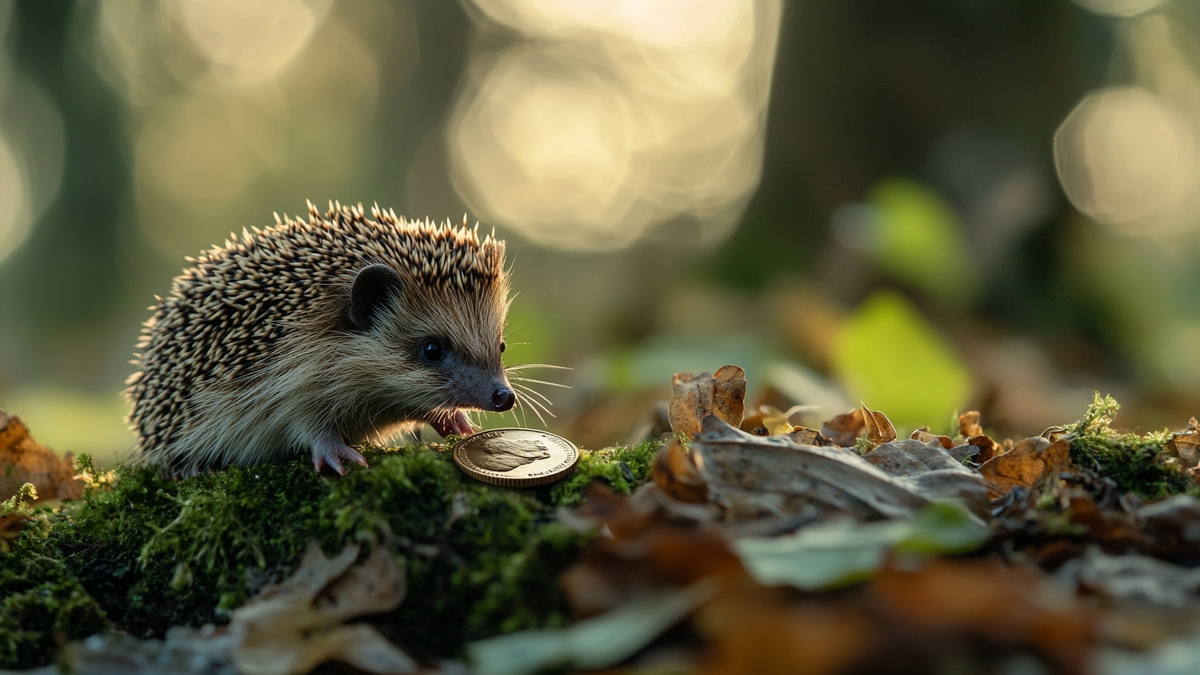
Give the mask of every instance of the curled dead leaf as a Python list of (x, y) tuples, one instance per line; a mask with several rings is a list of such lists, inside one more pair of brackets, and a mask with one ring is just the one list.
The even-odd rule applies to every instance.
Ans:
[(734, 426), (740, 425), (744, 412), (746, 386), (745, 371), (737, 365), (726, 365), (717, 370), (715, 374), (703, 373), (695, 377), (688, 373), (676, 373), (672, 380), (672, 397), (668, 410), (668, 419), (673, 431), (693, 437), (700, 432), (703, 420), (712, 414)]
[(897, 439), (897, 432), (884, 413), (867, 409), (864, 404), (860, 408), (864, 422), (866, 439), (874, 445), (890, 442)]
[(60, 457), (51, 449), (35, 441), (20, 418), (0, 410), (0, 502), (14, 495), (26, 482), (34, 485), (41, 499), (78, 499), (82, 494), (84, 483), (76, 478), (71, 455)]
[(968, 437), (967, 444), (978, 448), (978, 453), (974, 459), (976, 463), (982, 464), (1005, 452), (1006, 448), (985, 435)]
[(949, 436), (933, 434), (929, 431), (928, 427), (921, 427), (913, 432), (910, 438), (925, 443), (937, 442), (944, 448), (948, 450), (956, 446), (954, 442)]
[(968, 411), (960, 415), (958, 419), (958, 427), (960, 435), (966, 438), (970, 438), (980, 436), (984, 434), (983, 430), (980, 424), (981, 415), (979, 411)]
[(1066, 469), (1070, 464), (1069, 442), (1064, 439), (1052, 442), (1040, 436), (1026, 438), (1015, 445), (1010, 451), (992, 458), (980, 466), (979, 471), (988, 484), (990, 497), (995, 498), (1002, 496), (1016, 486), (1030, 487), (1043, 476), (1049, 473), (1056, 473)]
[(824, 423), (821, 430), (822, 435), (830, 439), (834, 445), (841, 447), (851, 447), (855, 445), (858, 437), (865, 432), (865, 424), (862, 412), (858, 409), (838, 415)]
[(234, 660), (239, 672), (249, 675), (301, 675), (328, 661), (338, 660), (368, 673), (385, 674), (414, 672), (417, 664), (367, 624), (342, 625), (344, 621), (355, 616), (387, 612), (398, 606), (405, 595), (405, 576), (392, 555), (385, 548), (376, 549), (363, 564), (351, 567), (360, 552), (357, 545), (349, 545), (335, 558), (327, 558), (314, 540), (310, 545), (297, 571), (285, 581), (267, 588), (241, 608), (233, 612), (230, 630), (241, 636), (234, 652)]
[(1200, 424), (1194, 416), (1189, 421), (1187, 430), (1173, 434), (1166, 446), (1168, 451), (1178, 459), (1182, 468), (1188, 470), (1196, 468), (1200, 463)]
[(653, 481), (671, 498), (688, 503), (703, 503), (707, 501), (707, 486), (701, 470), (696, 464), (697, 456), (686, 451), (678, 440), (672, 440), (657, 453), (652, 470)]

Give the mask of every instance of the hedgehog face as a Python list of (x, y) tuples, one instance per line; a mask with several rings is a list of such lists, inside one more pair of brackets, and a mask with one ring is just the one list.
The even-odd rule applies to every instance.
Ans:
[(402, 418), (425, 420), (444, 436), (453, 433), (464, 434), (472, 432), (463, 409), (503, 412), (512, 408), (516, 397), (507, 379), (500, 357), (504, 349), (502, 336), (507, 309), (507, 284), (502, 277), (469, 289), (447, 284), (434, 285), (410, 278), (405, 279), (389, 266), (378, 264), (360, 270), (352, 289), (349, 318), (382, 366), (370, 377)]

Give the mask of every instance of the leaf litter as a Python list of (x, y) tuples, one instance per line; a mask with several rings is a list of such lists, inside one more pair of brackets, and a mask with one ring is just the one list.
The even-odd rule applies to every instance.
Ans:
[[(975, 410), (962, 414), (949, 435), (920, 428), (903, 440), (884, 413), (866, 407), (835, 416), (818, 430), (792, 426), (773, 412), (746, 420), (741, 431), (704, 399), (677, 386), (672, 400), (674, 441), (663, 447), (652, 468), (653, 482), (626, 499), (596, 488), (568, 521), (602, 534), (562, 579), (579, 627), (619, 621), (708, 580), (714, 590), (685, 616), (646, 623), (636, 650), (627, 641), (604, 662), (594, 660), (600, 634), (586, 645), (534, 635), (505, 637), (506, 645), (524, 645), (520, 661), (497, 650), (469, 651), (481, 672), (530, 673), (549, 664), (604, 668), (623, 662), (623, 672), (769, 673), (1012, 672), (1081, 673), (1200, 672), (1200, 651), (1178, 642), (1200, 634), (1200, 490), (1182, 484), (1171, 472), (1190, 482), (1196, 424), (1179, 433), (1136, 436), (1111, 431), (1116, 403), (1099, 397), (1080, 422), (1026, 438), (993, 441)], [(1118, 484), (1102, 471), (1129, 454), (1156, 462)], [(1163, 671), (1167, 652), (1188, 660)], [(1169, 499), (1148, 498), (1163, 485), (1177, 494)], [(675, 382), (704, 382), (702, 391), (716, 390), (703, 376)]]
[[(580, 507), (558, 509), (558, 524), (591, 540), (558, 581), (574, 621), (562, 627), (508, 633), (467, 644), (464, 655), (475, 673), (517, 675), (549, 669), (716, 673), (1050, 672), (1077, 673), (1200, 672), (1200, 489), (1196, 485), (1199, 431), (1194, 417), (1184, 431), (1126, 435), (1112, 429), (1117, 403), (1098, 396), (1081, 420), (1027, 438), (992, 440), (978, 411), (963, 412), (945, 435), (923, 426), (904, 439), (885, 414), (866, 406), (831, 417), (818, 430), (790, 424), (794, 409), (759, 407), (747, 418), (745, 371), (728, 365), (711, 374), (675, 376), (668, 416), (673, 436), (650, 462), (650, 480), (626, 497), (593, 482)], [(291, 675), (334, 661), (368, 673), (413, 673), (419, 666), (365, 619), (390, 613), (405, 600), (405, 571), (387, 549), (350, 546), (328, 559), (314, 541), (294, 574), (233, 611), (229, 627), (172, 628), (160, 646), (107, 632), (68, 646), (63, 654), (84, 672), (101, 672), (113, 649), (152, 654), (141, 659), (158, 667), (120, 672), (194, 672), (167, 667), (185, 661), (208, 672)], [(29, 522), (30, 487), (0, 510), (7, 542)]]

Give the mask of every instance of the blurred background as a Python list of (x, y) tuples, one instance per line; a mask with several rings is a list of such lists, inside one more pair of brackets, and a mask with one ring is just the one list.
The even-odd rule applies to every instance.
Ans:
[(271, 225), (273, 212), (305, 213), (305, 201), (377, 204), (414, 217), (479, 221), (508, 240), (517, 297), (509, 325), (510, 360), (571, 366), (539, 376), (573, 387), (542, 390), (555, 404), (549, 426), (592, 448), (633, 439), (653, 428), (655, 403), (668, 397), (671, 373), (745, 366), (755, 402), (817, 406), (792, 420), (813, 424), (863, 402), (908, 430), (924, 424), (944, 432), (956, 410), (981, 409), (987, 428), (1003, 437), (1078, 419), (1096, 389), (1125, 404), (1119, 424), (1133, 429), (1180, 428), (1200, 407), (1200, 6), (1186, 0), (915, 0), (911, 2), (739, 0), (277, 0), (265, 4), (230, 0), (0, 0), (0, 406), (22, 416), (42, 442), (110, 462), (132, 449), (121, 392), (140, 324), (190, 256), (245, 227)]

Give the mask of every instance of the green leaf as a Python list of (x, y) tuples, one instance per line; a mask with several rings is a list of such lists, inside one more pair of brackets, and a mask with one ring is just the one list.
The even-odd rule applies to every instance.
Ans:
[(794, 534), (775, 538), (744, 538), (734, 542), (734, 549), (751, 575), (763, 585), (791, 585), (804, 590), (814, 590), (842, 586), (868, 578), (880, 569), (889, 551), (895, 550), (918, 554), (959, 553), (972, 550), (988, 540), (989, 530), (958, 504), (938, 503), (928, 507), (913, 519), (866, 523), (849, 520), (830, 521), (805, 528)]
[(834, 369), (853, 398), (862, 401), (872, 409), (882, 411), (899, 427), (914, 428), (945, 417), (966, 404), (972, 388), (969, 372), (956, 355), (951, 345), (935, 332), (911, 303), (895, 291), (883, 290), (868, 297), (846, 323), (836, 338), (833, 359)]
[(980, 285), (978, 272), (966, 262), (971, 260), (955, 210), (937, 193), (912, 179), (889, 177), (877, 182), (868, 196), (868, 202), (879, 215), (879, 239), (875, 251), (878, 264), (898, 279), (927, 292), (938, 299), (956, 304), (964, 304), (976, 297)]
[(556, 666), (569, 666), (580, 669), (597, 669), (614, 665), (634, 654), (712, 595), (713, 585), (702, 581), (684, 590), (668, 593), (657, 593), (639, 598), (605, 614), (583, 621), (564, 629), (526, 631), (471, 643), (465, 647), (475, 675), (523, 675)]

